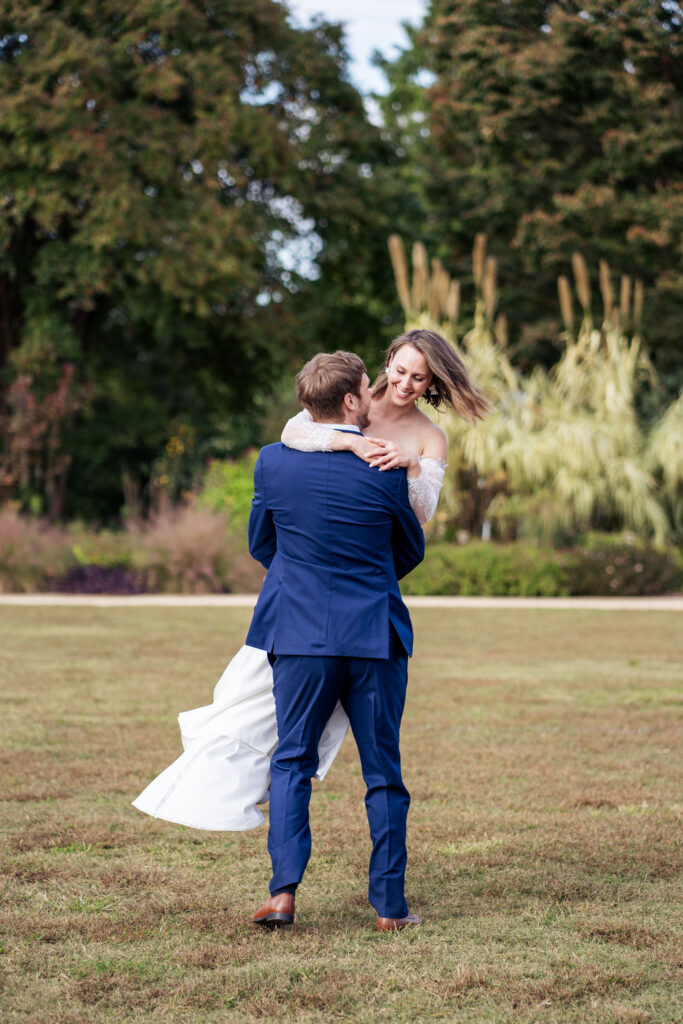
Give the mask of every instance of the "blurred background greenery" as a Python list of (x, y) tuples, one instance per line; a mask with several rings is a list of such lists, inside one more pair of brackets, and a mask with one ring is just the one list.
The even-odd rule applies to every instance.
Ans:
[(449, 469), (425, 567), (408, 584), (418, 592), (657, 593), (680, 587), (679, 545), (683, 523), (683, 270), (682, 11), (676, 2), (562, 3), (527, 0), (432, 0), (402, 53), (379, 61), (390, 85), (373, 119), (349, 77), (343, 30), (320, 19), (306, 29), (292, 26), (285, 5), (268, 0), (199, 7), (185, 0), (122, 6), (109, 1), (10, 3), (0, 16), (0, 588), (237, 590), (257, 587), (261, 576), (244, 551), (254, 449), (276, 438), (295, 406), (292, 375), (319, 349), (352, 348), (375, 373), (387, 343), (407, 326), (434, 326), (456, 346), (495, 409), (490, 419), (473, 430), (451, 415), (438, 417), (449, 436)]

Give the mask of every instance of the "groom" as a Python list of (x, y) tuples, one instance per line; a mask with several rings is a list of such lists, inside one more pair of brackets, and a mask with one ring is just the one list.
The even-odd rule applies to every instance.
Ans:
[[(256, 464), (249, 532), (250, 553), (268, 569), (245, 643), (268, 652), (272, 663), (279, 743), (271, 761), (270, 816), (268, 846), (273, 868), (269, 898), (252, 919), (256, 924), (272, 927), (294, 923), (294, 893), (305, 871), (311, 848), (308, 810), (319, 740), (338, 699), (347, 713), (358, 748), (367, 790), (365, 800), (373, 848), (369, 868), (369, 899), (378, 914), (376, 928), (389, 931), (421, 923), (408, 909), (404, 894), (406, 818), (410, 799), (400, 776), (399, 732), (407, 681), (407, 660), (412, 651), (412, 627), (396, 582), (424, 558), (424, 534), (409, 505), (405, 469), (380, 472), (350, 452), (300, 452), (275, 443), (261, 450)], [(315, 420), (349, 432), (367, 427), (371, 398), (368, 378), (361, 358), (342, 351), (314, 356), (297, 376), (297, 396)]]

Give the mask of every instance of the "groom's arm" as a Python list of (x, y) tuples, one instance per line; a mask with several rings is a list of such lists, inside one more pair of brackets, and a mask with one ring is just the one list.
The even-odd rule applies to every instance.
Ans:
[(262, 451), (257, 459), (254, 471), (254, 490), (248, 528), (249, 549), (251, 556), (262, 564), (268, 570), (275, 554), (277, 546), (277, 537), (271, 511), (267, 507), (263, 483)]
[(392, 544), (396, 574), (399, 580), (412, 571), (424, 558), (425, 550), (424, 533), (410, 505), (408, 494), (406, 473), (402, 471), (400, 475), (397, 509), (395, 513), (392, 534)]

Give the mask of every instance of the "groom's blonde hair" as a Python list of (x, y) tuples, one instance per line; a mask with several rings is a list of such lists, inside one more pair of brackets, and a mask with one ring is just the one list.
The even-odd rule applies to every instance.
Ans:
[(308, 409), (315, 421), (338, 421), (343, 415), (343, 404), (345, 395), (350, 393), (360, 398), (360, 387), (363, 374), (367, 371), (363, 362), (356, 354), (340, 350), (333, 353), (319, 353), (306, 363), (296, 378), (298, 401)]

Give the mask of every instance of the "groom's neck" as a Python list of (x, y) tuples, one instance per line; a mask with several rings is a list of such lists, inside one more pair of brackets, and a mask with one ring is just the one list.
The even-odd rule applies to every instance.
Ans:
[(348, 426), (357, 427), (358, 425), (355, 421), (354, 415), (345, 410), (340, 412), (336, 415), (327, 417), (318, 417), (311, 411), (311, 415), (314, 422), (325, 424), (332, 424), (342, 426)]

